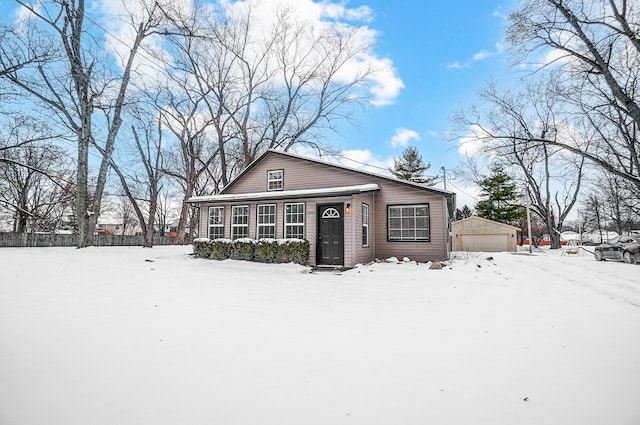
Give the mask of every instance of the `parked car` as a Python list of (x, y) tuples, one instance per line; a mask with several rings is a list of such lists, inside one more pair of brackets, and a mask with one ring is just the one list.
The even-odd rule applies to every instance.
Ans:
[(595, 247), (594, 256), (597, 261), (608, 260), (608, 259), (622, 261), (632, 264), (640, 261), (640, 236), (636, 235), (622, 235), (616, 237), (605, 243), (603, 243)]

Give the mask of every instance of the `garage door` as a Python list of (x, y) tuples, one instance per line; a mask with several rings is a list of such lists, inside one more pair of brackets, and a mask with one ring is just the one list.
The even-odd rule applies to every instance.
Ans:
[(496, 252), (509, 251), (509, 234), (484, 234), (480, 235), (474, 234), (462, 234), (461, 236), (462, 250), (476, 252), (482, 251), (487, 252)]

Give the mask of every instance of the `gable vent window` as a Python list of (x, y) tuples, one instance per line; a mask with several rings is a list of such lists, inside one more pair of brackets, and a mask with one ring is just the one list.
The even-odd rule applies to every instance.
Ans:
[(276, 191), (283, 190), (283, 170), (270, 170), (267, 174), (267, 191)]

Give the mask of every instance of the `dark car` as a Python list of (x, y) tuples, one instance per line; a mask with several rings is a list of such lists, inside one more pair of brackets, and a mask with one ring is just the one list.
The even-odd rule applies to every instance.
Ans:
[(640, 261), (640, 236), (634, 235), (622, 235), (612, 239), (606, 243), (603, 243), (595, 247), (594, 256), (597, 261), (608, 260), (608, 259), (622, 261), (632, 264)]

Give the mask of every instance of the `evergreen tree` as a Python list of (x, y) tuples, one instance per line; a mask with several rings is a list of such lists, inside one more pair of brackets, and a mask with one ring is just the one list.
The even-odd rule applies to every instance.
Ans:
[(397, 159), (394, 159), (394, 166), (388, 170), (398, 179), (429, 185), (433, 185), (437, 179), (433, 177), (425, 176), (425, 172), (430, 168), (431, 164), (429, 163), (424, 164), (422, 157), (415, 147), (407, 147), (403, 152), (401, 157)]
[(520, 219), (524, 217), (526, 213), (519, 201), (520, 196), (512, 179), (503, 169), (501, 166), (494, 166), (491, 171), (490, 175), (478, 183), (482, 190), (481, 195), (484, 199), (478, 202), (475, 207), (478, 216), (484, 218), (512, 225), (517, 225)]
[(456, 207), (455, 216), (456, 221), (464, 219), (473, 216), (473, 211), (465, 204), (462, 209)]

